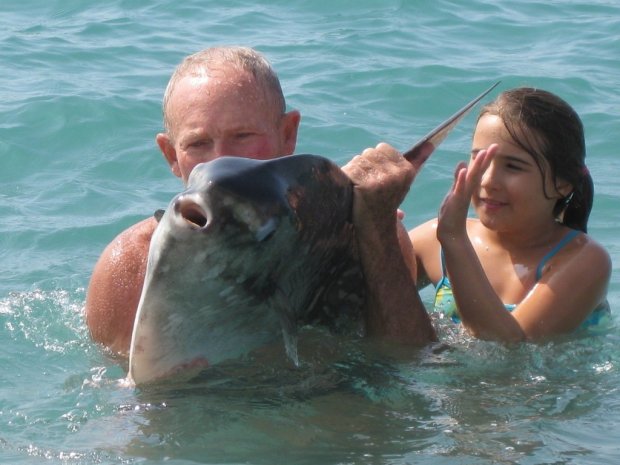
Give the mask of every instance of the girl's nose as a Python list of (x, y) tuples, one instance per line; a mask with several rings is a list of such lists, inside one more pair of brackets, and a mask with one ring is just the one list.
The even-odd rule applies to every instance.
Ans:
[(491, 188), (495, 186), (498, 181), (498, 174), (497, 165), (493, 159), (487, 169), (483, 174), (481, 180), (481, 187), (487, 188)]

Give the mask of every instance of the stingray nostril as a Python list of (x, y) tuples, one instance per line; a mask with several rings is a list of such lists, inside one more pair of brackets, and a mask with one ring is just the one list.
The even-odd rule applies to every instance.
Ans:
[(188, 199), (181, 199), (177, 205), (177, 210), (183, 219), (192, 225), (200, 228), (204, 227), (207, 223), (208, 219), (207, 214), (201, 206), (192, 201)]

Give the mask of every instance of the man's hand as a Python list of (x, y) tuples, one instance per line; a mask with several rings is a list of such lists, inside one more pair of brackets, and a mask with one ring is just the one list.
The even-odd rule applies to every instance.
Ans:
[(416, 174), (416, 169), (396, 150), (388, 144), (381, 143), (374, 148), (365, 149), (361, 154), (354, 157), (343, 169), (354, 184), (354, 198), (353, 217), (356, 228), (379, 227), (386, 221), (395, 221), (398, 208), (408, 192)]

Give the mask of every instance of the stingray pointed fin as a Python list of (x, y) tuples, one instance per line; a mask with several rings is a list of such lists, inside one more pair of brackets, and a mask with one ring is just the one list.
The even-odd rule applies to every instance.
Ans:
[(290, 302), (286, 295), (281, 289), (276, 287), (274, 294), (271, 298), (274, 305), (279, 314), (282, 333), (286, 354), (293, 364), (297, 367), (299, 366), (298, 345), (298, 323), (296, 313), (292, 307)]
[(419, 167), (422, 165), (447, 136), (449, 133), (472, 108), (484, 97), (496, 87), (499, 85), (500, 81), (498, 81), (438, 126), (430, 132), (418, 142), (409, 150), (402, 155), (409, 161)]
[(154, 212), (153, 216), (156, 220), (159, 223), (165, 212), (165, 210), (163, 209), (159, 209)]

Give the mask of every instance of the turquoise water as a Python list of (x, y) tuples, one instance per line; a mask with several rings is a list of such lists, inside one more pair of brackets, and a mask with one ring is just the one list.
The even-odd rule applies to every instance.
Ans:
[[(608, 298), (615, 313), (620, 307), (619, 162), (616, 143), (620, 132), (620, 4), (613, 0), (481, 1), (356, 1), (153, 1), (149, 2), (54, 0), (4, 0), (0, 6), (0, 437), (0, 462), (15, 464), (251, 463), (256, 464), (608, 464), (620, 461), (620, 335), (616, 321), (601, 332), (546, 344), (511, 347), (471, 340), (438, 321), (444, 345), (413, 353), (384, 353), (362, 341), (344, 341), (309, 332), (300, 348), (302, 369), (289, 370), (277, 348), (269, 348), (252, 360), (219, 368), (195, 383), (142, 391), (122, 386), (124, 366), (91, 342), (80, 314), (90, 273), (103, 247), (121, 230), (166, 204), (182, 186), (170, 173), (153, 140), (161, 127), (160, 100), (170, 72), (184, 55), (215, 43), (236, 43), (254, 46), (266, 54), (279, 72), (289, 106), (301, 109), (303, 117), (297, 152), (324, 154), (342, 164), (366, 147), (385, 140), (403, 150), (472, 97), (499, 79), (503, 89), (522, 84), (542, 87), (558, 93), (579, 111), (586, 127), (589, 166), (597, 191), (589, 232), (608, 248), (615, 265)], [(453, 165), (467, 154), (474, 116), (470, 115), (452, 134), (419, 175), (403, 207), (410, 227), (433, 216), (450, 182)]]

